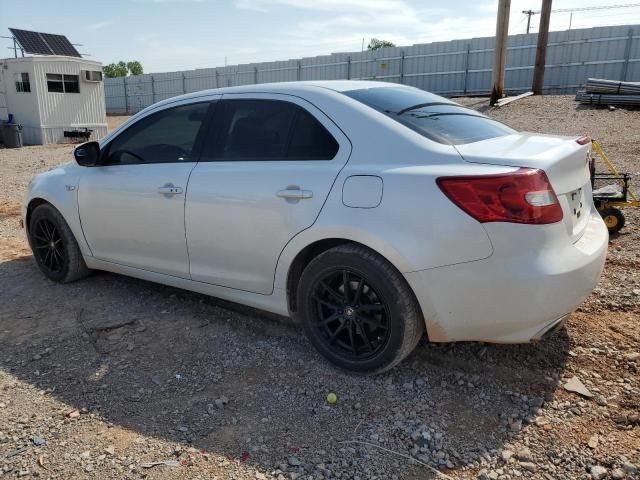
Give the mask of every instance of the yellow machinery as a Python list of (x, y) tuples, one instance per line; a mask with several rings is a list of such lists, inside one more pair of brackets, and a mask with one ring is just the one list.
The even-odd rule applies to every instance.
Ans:
[(593, 197), (595, 205), (604, 220), (607, 227), (610, 233), (616, 233), (625, 225), (625, 218), (621, 209), (640, 206), (640, 202), (637, 197), (629, 187), (630, 175), (626, 173), (619, 173), (603, 151), (600, 145), (596, 140), (592, 140), (593, 151), (598, 155), (610, 173), (595, 173), (595, 159), (592, 160), (591, 169), (591, 181), (593, 192)]

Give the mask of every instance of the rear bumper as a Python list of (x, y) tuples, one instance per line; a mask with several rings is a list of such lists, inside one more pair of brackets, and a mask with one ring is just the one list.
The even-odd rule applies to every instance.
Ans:
[(430, 340), (440, 342), (473, 340), (501, 343), (520, 343), (540, 339), (560, 323), (583, 302), (597, 284), (604, 265), (608, 241), (608, 232), (598, 213), (593, 208), (582, 237), (572, 245), (568, 240), (562, 223), (541, 227), (499, 223), (487, 224), (486, 228), (494, 246), (494, 254), (487, 259), (409, 273), (405, 276), (415, 292), (423, 311)]

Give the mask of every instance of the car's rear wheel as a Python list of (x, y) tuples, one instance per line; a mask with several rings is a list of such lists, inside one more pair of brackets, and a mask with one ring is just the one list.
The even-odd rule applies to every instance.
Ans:
[(331, 249), (319, 255), (310, 262), (302, 273), (297, 292), (298, 316), (312, 344), (328, 359), (339, 367), (359, 372), (376, 373), (390, 369), (402, 360), (414, 349), (424, 332), (424, 321), (418, 304), (413, 293), (403, 277), (388, 261), (366, 247), (354, 244), (346, 244)]
[(29, 240), (37, 265), (47, 278), (57, 282), (64, 283), (74, 281), (87, 276), (90, 272), (85, 263), (77, 243), (67, 223), (57, 209), (49, 204), (41, 204), (32, 212), (29, 224)]

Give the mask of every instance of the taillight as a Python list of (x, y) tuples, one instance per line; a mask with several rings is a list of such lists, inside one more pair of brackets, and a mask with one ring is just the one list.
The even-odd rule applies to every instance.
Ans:
[(539, 169), (521, 168), (513, 173), (492, 175), (441, 177), (437, 179), (437, 184), (447, 197), (468, 214), (480, 222), (505, 222), (531, 224), (546, 224), (558, 222), (563, 219), (563, 212), (556, 196), (545, 172)]

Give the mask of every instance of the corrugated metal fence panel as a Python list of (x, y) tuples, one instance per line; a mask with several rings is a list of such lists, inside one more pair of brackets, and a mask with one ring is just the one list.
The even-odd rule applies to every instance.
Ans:
[(182, 72), (184, 79), (184, 85), (185, 93), (189, 93), (209, 89), (218, 88), (218, 82), (215, 68), (210, 68), (208, 69), (200, 69)]
[(633, 79), (640, 79), (640, 31), (636, 31), (633, 35), (630, 48), (630, 61), (626, 73), (626, 77), (624, 80), (630, 81)]
[(124, 92), (124, 78), (110, 78), (104, 80), (106, 111), (110, 113), (123, 113), (127, 111)]
[(334, 54), (330, 55), (301, 59), (301, 80), (325, 80), (346, 79), (348, 74), (348, 54)]
[(135, 113), (154, 103), (154, 96), (152, 90), (152, 77), (156, 75), (146, 74), (144, 75), (125, 77), (125, 89), (127, 100), (127, 111), (131, 113)]
[(150, 75), (151, 79), (150, 90), (153, 96), (152, 104), (158, 101), (180, 95), (185, 93), (185, 76), (183, 72), (169, 72)]
[[(184, 93), (212, 88), (260, 83), (304, 80), (369, 79), (402, 83), (445, 95), (487, 94), (490, 90), (494, 53), (494, 36), (400, 47), (387, 48), (374, 51), (342, 53), (306, 58), (139, 76), (126, 78), (126, 82), (118, 78), (105, 79), (105, 87), (108, 112), (118, 113), (124, 111), (135, 112), (157, 101)], [(589, 76), (640, 82), (640, 25), (628, 26), (602, 27), (554, 32), (550, 32), (545, 75), (545, 93), (573, 93)], [(521, 34), (509, 36), (505, 81), (505, 87), (508, 92), (521, 92), (530, 89), (538, 34)]]
[(294, 81), (298, 80), (299, 70), (299, 65), (297, 60), (289, 60), (283, 61), (266, 62), (255, 65), (258, 70), (257, 75), (257, 83), (264, 83), (281, 82)]

